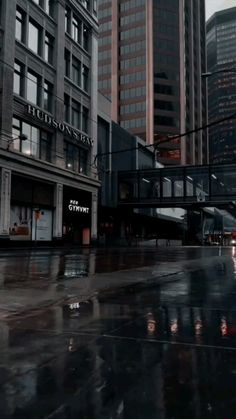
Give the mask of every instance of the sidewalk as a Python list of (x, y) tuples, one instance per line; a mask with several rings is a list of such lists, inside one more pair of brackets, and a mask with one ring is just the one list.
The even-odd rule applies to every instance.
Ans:
[(149, 286), (156, 286), (164, 282), (177, 281), (188, 272), (195, 271), (212, 266), (217, 263), (222, 263), (228, 259), (228, 256), (221, 257), (216, 256), (209, 258), (197, 259), (179, 262), (163, 262), (157, 265), (147, 266), (141, 268), (118, 271), (110, 273), (103, 273), (92, 275), (87, 277), (77, 278), (55, 282), (48, 278), (48, 282), (44, 280), (30, 286), (18, 286), (0, 290), (0, 318), (3, 319), (26, 313), (33, 310), (41, 310), (54, 305), (85, 301), (102, 292), (111, 292), (118, 288), (121, 289), (127, 287), (134, 286), (138, 288)]

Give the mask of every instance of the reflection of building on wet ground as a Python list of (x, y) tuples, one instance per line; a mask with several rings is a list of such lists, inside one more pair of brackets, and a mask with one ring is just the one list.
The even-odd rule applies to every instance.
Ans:
[[(2, 372), (7, 379), (2, 379), (0, 409), (3, 417), (34, 417), (38, 410), (46, 417), (53, 413), (67, 419), (82, 416), (92, 418), (124, 417), (131, 418), (133, 413), (139, 418), (164, 418), (175, 417), (179, 419), (194, 417), (199, 418), (207, 417), (208, 409), (219, 409), (224, 399), (224, 389), (228, 389), (236, 382), (231, 371), (235, 364), (233, 352), (223, 347), (225, 336), (235, 335), (235, 317), (233, 312), (205, 307), (176, 306), (163, 304), (143, 309), (143, 317), (137, 316), (138, 305), (130, 305), (127, 295), (121, 294), (118, 300), (113, 296), (106, 302), (96, 297), (79, 305), (73, 304), (53, 308), (44, 316), (33, 315), (27, 319), (19, 319), (17, 329), (1, 322), (0, 327)], [(116, 328), (116, 333), (104, 337), (100, 335)], [(160, 302), (159, 291), (153, 290), (156, 301)], [(140, 295), (132, 296), (133, 302), (139, 302)], [(27, 334), (24, 329), (27, 320)], [(231, 341), (227, 340), (228, 347)]]
[(23, 2), (19, 0), (2, 0), (0, 7), (1, 25), (3, 30), (1, 34), (1, 103), (0, 107), (1, 119), (1, 196), (0, 238), (19, 242), (28, 241), (46, 242), (66, 240), (86, 244), (97, 237), (97, 193), (99, 185), (94, 169), (91, 165), (97, 152), (97, 34), (98, 28), (96, 2), (77, 2), (72, 5), (70, 1), (58, 2), (44, 0)]

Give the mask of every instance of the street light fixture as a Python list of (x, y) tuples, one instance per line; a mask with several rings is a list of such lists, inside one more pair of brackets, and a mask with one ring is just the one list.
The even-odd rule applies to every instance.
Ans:
[(12, 138), (8, 140), (7, 141), (7, 150), (9, 151), (10, 146), (15, 140), (20, 139), (20, 141), (26, 141), (28, 140), (28, 136), (22, 133), (23, 134), (21, 134), (18, 136), (14, 138)]

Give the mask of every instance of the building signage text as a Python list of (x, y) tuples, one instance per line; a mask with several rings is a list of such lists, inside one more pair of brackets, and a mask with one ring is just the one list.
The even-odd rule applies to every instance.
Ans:
[(80, 133), (63, 122), (58, 122), (57, 120), (41, 110), (31, 105), (27, 105), (27, 113), (35, 118), (56, 129), (64, 133), (87, 146), (92, 147), (93, 145), (93, 140), (89, 137)]
[(74, 200), (70, 200), (70, 202), (68, 206), (69, 211), (74, 212), (86, 213), (87, 214), (89, 213), (89, 209), (88, 207), (80, 206), (78, 202), (79, 201)]

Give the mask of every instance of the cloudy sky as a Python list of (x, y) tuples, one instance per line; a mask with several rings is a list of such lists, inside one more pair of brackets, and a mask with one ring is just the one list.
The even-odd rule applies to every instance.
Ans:
[(228, 8), (236, 6), (236, 0), (205, 0), (206, 8), (206, 19), (208, 19), (214, 12)]

